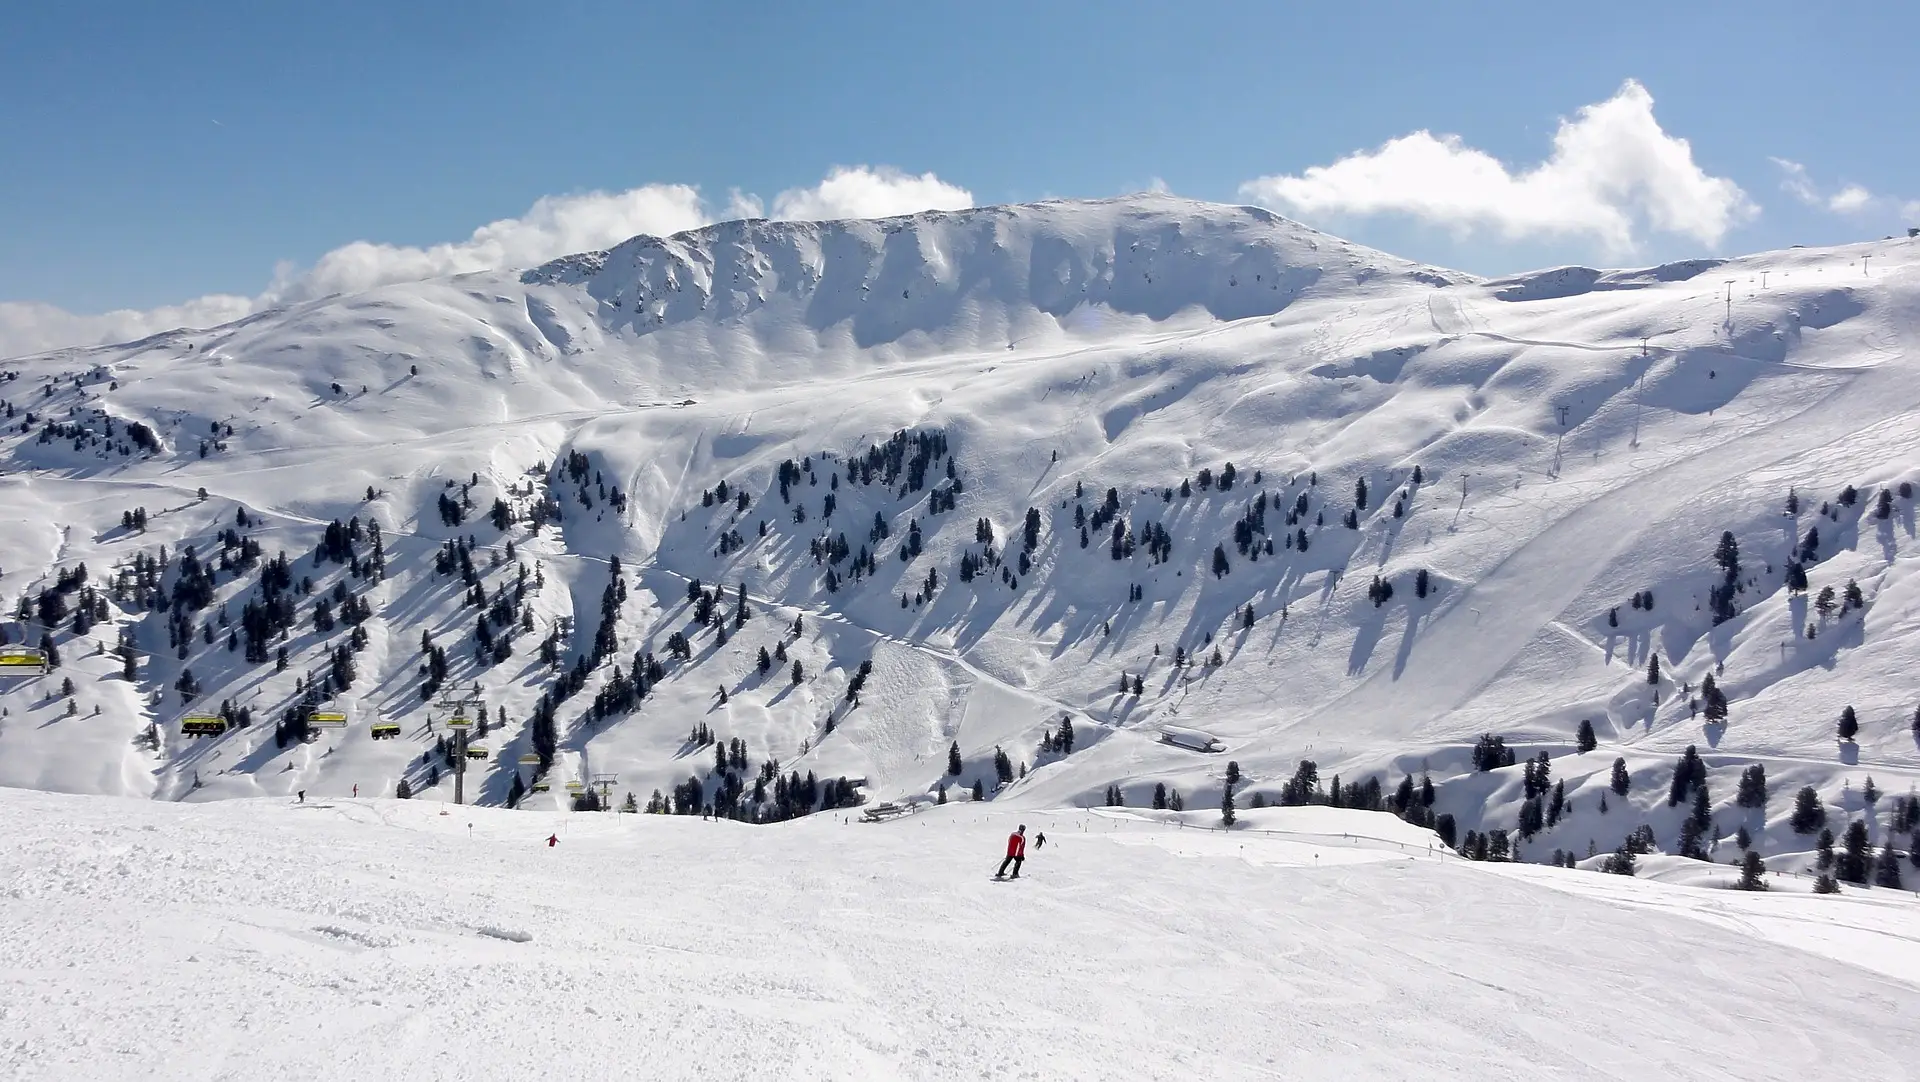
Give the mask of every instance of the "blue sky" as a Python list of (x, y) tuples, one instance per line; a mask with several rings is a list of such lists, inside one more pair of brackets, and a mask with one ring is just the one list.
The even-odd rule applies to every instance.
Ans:
[[(1920, 144), (1910, 126), (1920, 99), (1920, 8), (1913, 5), (1417, 4), (878, 3), (536, 4), (207, 3), (184, 12), (146, 3), (15, 6), (0, 42), (0, 354), (108, 333), (77, 315), (177, 304), (224, 294), (240, 307), (293, 290), (542, 256), (557, 243), (604, 246), (618, 230), (688, 224), (747, 208), (795, 216), (1121, 193), (1157, 183), (1194, 198), (1254, 202), (1401, 255), (1490, 274), (1561, 262), (1629, 263), (1881, 236), (1920, 221)], [(475, 228), (506, 218), (505, 241), (474, 245)], [(869, 167), (830, 192), (820, 185), (834, 167)], [(580, 202), (580, 193), (636, 191), (624, 201)]]

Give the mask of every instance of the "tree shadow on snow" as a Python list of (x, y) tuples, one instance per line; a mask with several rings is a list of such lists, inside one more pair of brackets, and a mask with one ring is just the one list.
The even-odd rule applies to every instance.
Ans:
[(1410, 658), (1421, 620), (1426, 613), (1409, 605), (1405, 610), (1406, 619), (1400, 643), (1396, 651), (1392, 674), (1392, 678), (1397, 681), (1403, 674)]
[(1383, 633), (1388, 611), (1383, 608), (1375, 608), (1358, 626), (1355, 640), (1348, 659), (1347, 672), (1348, 676), (1357, 676), (1365, 670), (1374, 649)]

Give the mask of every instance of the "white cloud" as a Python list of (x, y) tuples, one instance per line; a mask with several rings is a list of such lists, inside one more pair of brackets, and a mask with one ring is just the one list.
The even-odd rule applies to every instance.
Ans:
[(159, 332), (185, 326), (213, 326), (249, 315), (258, 306), (255, 298), (230, 295), (208, 295), (178, 305), (142, 310), (118, 310), (100, 314), (79, 315), (43, 302), (0, 302), (0, 357), (10, 357), (70, 346), (133, 341)]
[[(40, 302), (0, 302), (0, 358), (59, 348), (128, 341), (173, 328), (214, 326), (271, 306), (395, 283), (468, 272), (533, 266), (565, 254), (605, 248), (638, 234), (670, 235), (724, 218), (763, 217), (766, 204), (757, 196), (734, 189), (718, 215), (705, 204), (695, 186), (656, 183), (628, 190), (541, 197), (525, 214), (485, 224), (463, 240), (423, 248), (357, 240), (325, 253), (309, 268), (278, 267), (270, 284), (258, 296), (212, 295), (165, 307), (82, 315)], [(773, 201), (773, 217), (787, 219), (878, 217), (929, 209), (956, 209), (972, 206), (972, 194), (929, 173), (914, 176), (889, 167), (835, 167), (818, 186), (782, 191)]]
[(1803, 164), (1793, 161), (1776, 157), (1770, 159), (1783, 173), (1781, 188), (1800, 201), (1810, 205), (1819, 205), (1820, 198)]
[(972, 194), (967, 190), (943, 181), (931, 172), (916, 176), (888, 167), (835, 167), (816, 187), (783, 190), (773, 199), (772, 217), (787, 220), (825, 220), (886, 217), (928, 210), (958, 210), (973, 206)]
[(540, 198), (522, 217), (502, 219), (482, 226), (462, 241), (421, 248), (356, 241), (326, 253), (310, 268), (268, 292), (273, 301), (297, 301), (339, 292), (363, 290), (384, 284), (476, 271), (532, 266), (566, 254), (603, 248), (640, 233), (667, 235), (703, 225), (709, 221), (697, 189), (687, 185), (650, 185), (615, 193), (597, 192)]
[(1848, 184), (1828, 200), (1828, 208), (1839, 213), (1850, 213), (1864, 209), (1875, 201), (1871, 193), (1859, 185)]
[[(1771, 159), (1782, 172), (1781, 188), (1805, 205), (1839, 214), (1855, 214), (1884, 208), (1893, 209), (1893, 201), (1876, 196), (1861, 185), (1849, 183), (1830, 195), (1822, 195), (1802, 163), (1776, 157)], [(1902, 216), (1910, 216), (1920, 207), (1920, 203), (1909, 203), (1899, 208)]]
[(1756, 216), (1760, 210), (1732, 180), (1709, 175), (1694, 161), (1688, 141), (1665, 133), (1653, 115), (1653, 97), (1642, 85), (1630, 80), (1609, 100), (1581, 108), (1573, 118), (1561, 120), (1549, 158), (1533, 167), (1514, 169), (1455, 136), (1419, 131), (1296, 175), (1265, 176), (1241, 185), (1241, 197), (1304, 217), (1404, 215), (1466, 235), (1485, 229), (1508, 241), (1571, 238), (1590, 240), (1614, 256), (1634, 252), (1646, 231), (1675, 234), (1716, 246), (1732, 228)]

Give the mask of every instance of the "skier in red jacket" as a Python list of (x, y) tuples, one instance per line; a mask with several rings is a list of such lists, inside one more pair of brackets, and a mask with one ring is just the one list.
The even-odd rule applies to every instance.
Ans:
[[(1024, 861), (1026, 828), (1023, 823), (1008, 839), (1006, 856), (994, 878), (1019, 878), (1020, 869)], [(1012, 876), (1007, 876), (1007, 868), (1010, 863), (1013, 868)]]

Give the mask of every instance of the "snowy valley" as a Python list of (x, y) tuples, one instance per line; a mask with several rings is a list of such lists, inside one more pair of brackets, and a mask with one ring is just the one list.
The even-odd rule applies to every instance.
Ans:
[[(1399, 1077), (1416, 1043), (1472, 1077), (1609, 1077), (1610, 1040), (1631, 1042), (1644, 1077), (1735, 1077), (1662, 1043), (1761, 1058), (1764, 1077), (1907, 1070), (1919, 864), (1920, 460), (1920, 240), (1902, 239), (1611, 272), (1567, 267), (1495, 281), (1405, 262), (1258, 210), (1148, 195), (840, 222), (732, 222), (527, 268), (387, 286), (116, 346), (0, 361), (0, 597), (13, 654), (0, 660), (0, 786), (116, 799), (4, 793), (11, 836), (83, 833), (17, 847), (0, 911), (13, 941), (90, 951), (39, 910), (71, 889), (96, 922), (170, 974), (297, 942), (298, 989), (216, 1011), (324, 1020), (326, 1056), (232, 1067), (293, 1077), (338, 1076), (349, 1030), (411, 1047), (410, 1074), (470, 1077), (439, 1019), (500, 962), (515, 976), (509, 1006), (648, 987), (640, 1005), (520, 1044), (502, 1064), (605, 1072), (615, 1050), (703, 1015), (717, 1049), (777, 1038), (774, 1062), (840, 1064), (838, 1078), (972, 1071), (1007, 1042), (1043, 1076), (1286, 1077)], [(1047, 916), (1016, 915), (983, 871), (946, 896), (953, 861), (986, 860), (1016, 818), (1057, 834), (1035, 863)], [(804, 925), (792, 957), (683, 959), (669, 941), (776, 935), (743, 910), (765, 903)], [(59, 1044), (57, 1012), (33, 1013), (16, 1078), (106, 1057)], [(975, 967), (918, 965), (910, 907), (958, 913), (928, 950), (981, 951)], [(217, 888), (177, 904), (143, 876), (155, 858)], [(666, 882), (723, 906), (687, 925), (667, 920)], [(1030, 967), (1020, 1010), (1058, 1012), (1036, 1026), (987, 1006)], [(1604, 1025), (1572, 1003), (1525, 1015), (1569, 986), (1619, 1012)], [(508, 1007), (478, 1013), (480, 1047), (514, 1044)], [(119, 969), (45, 984), (46, 1003), (128, 975)], [(610, 907), (630, 922), (609, 958), (592, 934)], [(140, 997), (196, 994), (186, 976), (135, 980)], [(1341, 1026), (1388, 1027), (1368, 1060)], [(338, 853), (352, 891), (302, 862)], [(473, 930), (490, 922), (538, 929), (524, 944)], [(1634, 945), (1630, 981), (1594, 944)], [(1484, 971), (1477, 942), (1527, 949)], [(424, 966), (452, 990), (395, 991)], [(778, 1001), (749, 1010), (723, 991), (750, 985)], [(1818, 1048), (1778, 1038), (1793, 1025), (1827, 1031)], [(1767, 896), (1733, 895), (1742, 859)], [(111, 1062), (151, 1075), (153, 1047)], [(1378, 999), (1412, 994), (1411, 1013), (1373, 1012)], [(165, 922), (223, 932), (217, 949)], [(699, 1074), (694, 1052), (659, 1075)]]

